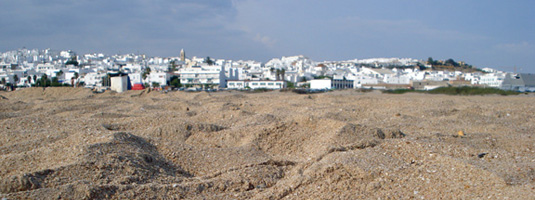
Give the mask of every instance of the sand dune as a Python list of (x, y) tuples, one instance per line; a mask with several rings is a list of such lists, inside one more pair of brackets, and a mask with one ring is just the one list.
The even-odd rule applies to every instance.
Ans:
[[(305, 95), (277, 91), (262, 93), (223, 92), (205, 93), (129, 91), (121, 94), (112, 92), (96, 94), (86, 89), (62, 88), (30, 88), (12, 92), (2, 92), (0, 100), (0, 197), (10, 199), (153, 199), (342, 199), (383, 198), (467, 199), (480, 198), (503, 199), (528, 199), (535, 196), (535, 125), (533, 96), (454, 96), (413, 94), (387, 95), (376, 92), (364, 93), (351, 90)], [(465, 136), (457, 135), (462, 130)]]

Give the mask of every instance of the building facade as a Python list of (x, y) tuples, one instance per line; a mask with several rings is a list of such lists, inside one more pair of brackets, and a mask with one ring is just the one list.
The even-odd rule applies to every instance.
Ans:
[(260, 80), (228, 80), (227, 83), (227, 88), (232, 89), (281, 89), (285, 87), (284, 81), (280, 81)]

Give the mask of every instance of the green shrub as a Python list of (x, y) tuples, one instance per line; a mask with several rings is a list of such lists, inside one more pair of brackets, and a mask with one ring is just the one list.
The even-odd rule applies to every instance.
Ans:
[(403, 94), (409, 92), (415, 92), (432, 94), (436, 94), (459, 95), (489, 95), (493, 94), (506, 95), (517, 95), (520, 93), (513, 91), (509, 91), (503, 90), (496, 88), (488, 88), (476, 87), (464, 86), (462, 87), (442, 87), (427, 91), (421, 91), (410, 89), (402, 89), (388, 90), (384, 90), (383, 93), (392, 94)]
[(437, 88), (433, 90), (427, 91), (427, 93), (432, 94), (438, 94), (459, 95), (488, 95), (492, 94), (507, 95), (517, 95), (520, 93), (513, 91), (507, 91), (496, 88), (486, 88), (476, 87), (464, 86), (462, 87), (443, 87)]
[(402, 94), (410, 92), (418, 92), (418, 91), (411, 89), (396, 89), (392, 90), (385, 90), (381, 91), (384, 93), (391, 94)]

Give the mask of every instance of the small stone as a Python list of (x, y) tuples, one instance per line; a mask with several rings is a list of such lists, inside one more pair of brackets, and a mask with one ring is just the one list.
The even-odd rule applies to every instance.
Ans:
[(458, 133), (458, 136), (462, 137), (466, 135), (464, 133), (461, 129), (461, 131), (458, 131), (457, 135)]
[(486, 153), (481, 153), (477, 155), (479, 158), (482, 158), (486, 155), (488, 154)]

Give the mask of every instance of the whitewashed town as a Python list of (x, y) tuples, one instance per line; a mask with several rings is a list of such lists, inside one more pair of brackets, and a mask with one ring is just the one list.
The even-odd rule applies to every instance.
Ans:
[(13, 90), (29, 87), (62, 86), (93, 88), (95, 91), (112, 90), (119, 92), (149, 88), (154, 89), (198, 91), (203, 90), (213, 91), (218, 90), (239, 90), (305, 88), (312, 90), (353, 89), (402, 89), (431, 90), (439, 87), (454, 86), (466, 86), (489, 87), (522, 92), (535, 92), (535, 75), (522, 73), (500, 71), (489, 68), (477, 68), (462, 62), (457, 62), (452, 59), (434, 61), (431, 57), (426, 60), (407, 58), (376, 58), (339, 61), (314, 61), (303, 55), (275, 58), (264, 63), (251, 60), (237, 60), (215, 59), (208, 57), (188, 57), (183, 49), (174, 57), (150, 57), (143, 55), (130, 54), (110, 56), (98, 53), (80, 55), (70, 50), (60, 51), (48, 49), (43, 50), (22, 48), (17, 50), (0, 53), (0, 86), (4, 90)]

